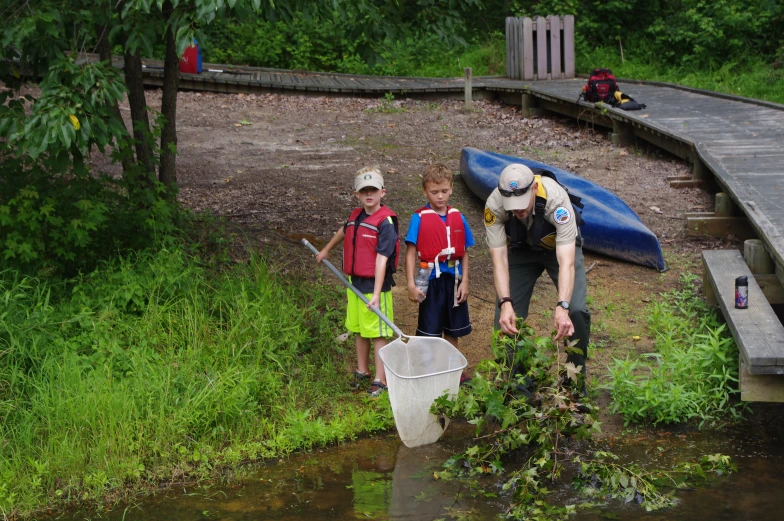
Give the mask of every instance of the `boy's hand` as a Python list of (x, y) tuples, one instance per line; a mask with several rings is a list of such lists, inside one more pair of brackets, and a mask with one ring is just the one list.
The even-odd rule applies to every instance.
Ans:
[(315, 258), (317, 263), (320, 263), (328, 256), (328, 252), (327, 252), (323, 250), (321, 251), (319, 251)]
[(408, 288), (408, 297), (410, 301), (415, 302), (422, 302), (427, 296), (415, 285), (410, 285), (406, 288)]
[(464, 277), (458, 286), (457, 293), (457, 300), (459, 304), (461, 304), (466, 301), (469, 293), (468, 288), (468, 280)]
[(380, 300), (380, 295), (376, 294), (375, 293), (367, 305), (367, 308), (370, 309), (373, 307), (378, 308)]

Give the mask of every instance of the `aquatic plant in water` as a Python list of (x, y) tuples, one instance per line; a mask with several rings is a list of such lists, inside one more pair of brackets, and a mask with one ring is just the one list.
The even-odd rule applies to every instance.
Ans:
[[(673, 506), (676, 500), (671, 491), (735, 469), (729, 457), (720, 454), (705, 456), (698, 462), (680, 463), (670, 470), (650, 470), (633, 463), (626, 463), (610, 452), (581, 449), (573, 441), (588, 439), (600, 430), (596, 408), (580, 391), (584, 385), (582, 367), (560, 363), (561, 347), (550, 338), (536, 337), (532, 328), (519, 320), (519, 334), (512, 338), (495, 333), (492, 348), (493, 359), (481, 361), (470, 383), (453, 400), (445, 395), (435, 401), (431, 410), (436, 414), (463, 418), (476, 427), (475, 445), (449, 459), (435, 477), (439, 479), (477, 479), (482, 476), (507, 474), (506, 464), (524, 457), (525, 463), (508, 473), (502, 490), (512, 493), (512, 501), (505, 514), (507, 519), (546, 520), (564, 519), (581, 508), (596, 506), (596, 502), (612, 499), (638, 503), (648, 511)], [(550, 504), (544, 499), (548, 493), (547, 482), (557, 483), (566, 467), (575, 470), (574, 486), (587, 498), (583, 503), (562, 506)], [(571, 345), (564, 348), (568, 351), (576, 348)]]

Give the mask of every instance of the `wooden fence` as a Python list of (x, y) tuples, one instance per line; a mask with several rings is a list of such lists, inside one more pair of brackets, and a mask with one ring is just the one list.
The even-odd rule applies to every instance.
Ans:
[(526, 17), (506, 17), (506, 26), (507, 76), (512, 79), (531, 80), (575, 78), (574, 39), (574, 15), (561, 16), (551, 15), (546, 17), (537, 17), (533, 19)]

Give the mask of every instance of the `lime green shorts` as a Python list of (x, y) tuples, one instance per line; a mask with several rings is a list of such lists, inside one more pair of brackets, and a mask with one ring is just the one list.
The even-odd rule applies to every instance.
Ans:
[[(363, 338), (390, 338), (395, 335), (392, 330), (349, 289), (347, 293), (348, 302), (347, 307), (346, 327), (350, 332), (357, 333)], [(380, 295), (379, 310), (393, 322), (394, 321), (393, 308), (393, 301), (391, 292), (382, 292)], [(372, 298), (372, 294), (365, 294), (369, 301)]]

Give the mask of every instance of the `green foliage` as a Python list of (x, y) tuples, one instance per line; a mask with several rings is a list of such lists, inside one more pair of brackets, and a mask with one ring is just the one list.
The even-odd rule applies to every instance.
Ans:
[(656, 340), (656, 352), (637, 359), (615, 359), (609, 369), (610, 380), (607, 386), (613, 395), (612, 411), (623, 413), (626, 422), (677, 423), (699, 418), (700, 423), (714, 423), (727, 418), (739, 418), (744, 408), (742, 403), (737, 401), (738, 363), (737, 348), (728, 332), (717, 316), (695, 292), (695, 275), (683, 275), (680, 281), (683, 289), (666, 292), (654, 306), (649, 321), (649, 330)]
[[(634, 463), (621, 463), (617, 455), (604, 451), (578, 452), (585, 444), (575, 447), (574, 440), (586, 440), (599, 430), (595, 408), (587, 403), (580, 403), (574, 389), (579, 389), (582, 381), (579, 367), (559, 363), (559, 347), (549, 338), (535, 338), (532, 329), (519, 320), (516, 338), (495, 334), (492, 349), (494, 359), (481, 361), (467, 389), (462, 388), (454, 401), (443, 395), (434, 402), (432, 412), (451, 417), (460, 417), (475, 425), (478, 444), (449, 459), (436, 478), (471, 480), (487, 475), (508, 474), (502, 489), (513, 494), (512, 502), (505, 514), (506, 519), (548, 521), (565, 520), (579, 509), (595, 506), (588, 502), (562, 506), (553, 505), (544, 500), (547, 494), (546, 481), (555, 482), (567, 466), (577, 467), (575, 486), (590, 500), (618, 499), (627, 503), (635, 501), (649, 511), (672, 506), (676, 501), (668, 490), (688, 487), (704, 481), (709, 474), (721, 475), (736, 469), (728, 457), (719, 454), (703, 457), (700, 463), (680, 462), (672, 470), (644, 469)], [(514, 462), (525, 461), (520, 467)]]
[(327, 71), (362, 74), (425, 76), (449, 76), (462, 75), (464, 67), (475, 67), (474, 74), (503, 74), (504, 35), (497, 32), (473, 39), (470, 53), (466, 52), (462, 23), (452, 22), (452, 32), (446, 33), (434, 25), (423, 25), (425, 20), (399, 25), (380, 35), (358, 32), (356, 21), (334, 12), (317, 17), (304, 12), (295, 12), (289, 19), (273, 21), (263, 19), (218, 21), (209, 28), (202, 44), (205, 60), (265, 67)]
[(589, 497), (599, 498), (606, 497), (620, 500), (626, 503), (636, 502), (642, 504), (646, 511), (653, 511), (674, 506), (678, 500), (671, 494), (662, 494), (661, 489), (688, 489), (699, 483), (705, 483), (711, 475), (719, 476), (738, 471), (728, 455), (716, 454), (703, 456), (699, 462), (680, 462), (670, 471), (656, 470), (652, 471), (644, 469), (635, 463), (621, 464), (617, 455), (604, 451), (597, 451), (589, 457), (579, 457), (574, 460), (580, 464), (580, 469), (575, 482), (576, 487)]
[(286, 284), (258, 258), (219, 273), (210, 273), (179, 249), (172, 248), (153, 253), (138, 253), (107, 263), (92, 273), (67, 282), (45, 282), (8, 270), (0, 272), (0, 403), (0, 510), (26, 515), (43, 506), (98, 500), (116, 488), (137, 489), (177, 475), (192, 479), (214, 477), (244, 461), (275, 456), (353, 437), (359, 432), (388, 428), (392, 423), (388, 402), (360, 402), (346, 392), (346, 379), (324, 377), (342, 371), (335, 366), (334, 328), (341, 314), (334, 304), (340, 292), (298, 281)]

